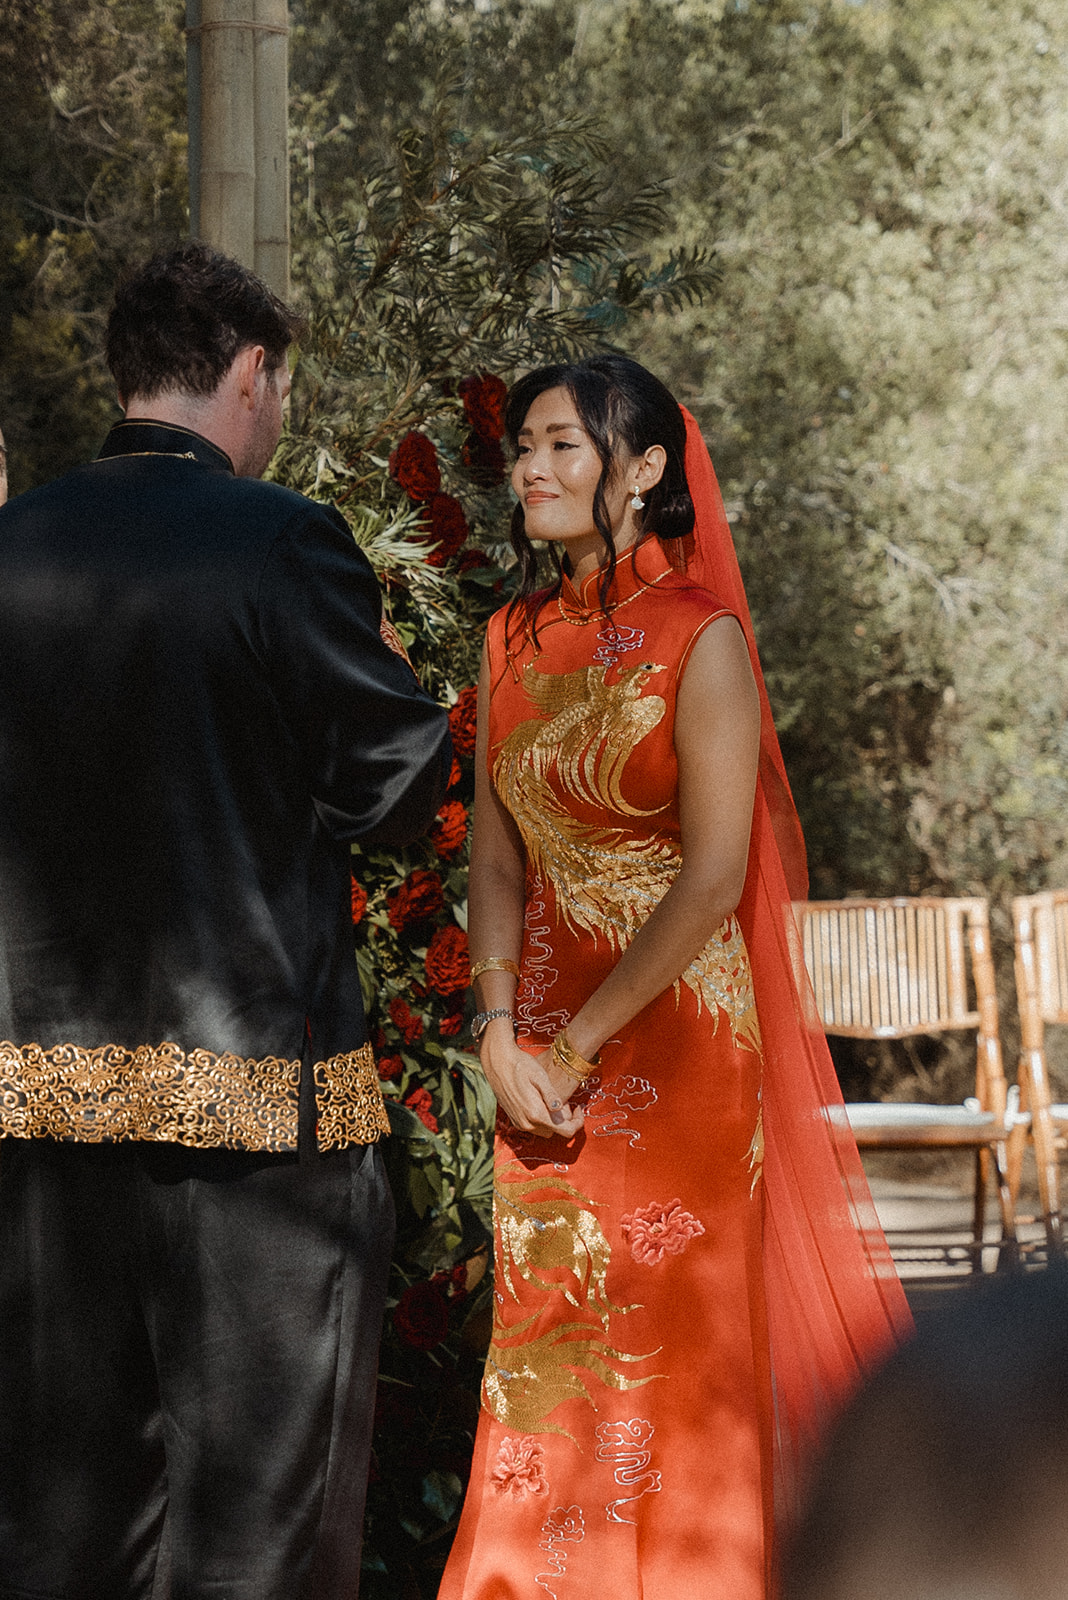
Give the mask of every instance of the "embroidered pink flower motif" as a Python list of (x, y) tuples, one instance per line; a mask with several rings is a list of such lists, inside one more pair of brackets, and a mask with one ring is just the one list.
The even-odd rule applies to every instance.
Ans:
[(677, 1198), (665, 1204), (654, 1202), (621, 1218), (621, 1230), (625, 1242), (629, 1243), (633, 1257), (639, 1264), (656, 1265), (667, 1255), (679, 1255), (692, 1239), (705, 1233), (705, 1228), (699, 1220), (683, 1208)]
[(498, 1494), (510, 1494), (519, 1499), (548, 1492), (542, 1461), (542, 1446), (531, 1436), (509, 1436), (503, 1439), (498, 1449), (491, 1479)]

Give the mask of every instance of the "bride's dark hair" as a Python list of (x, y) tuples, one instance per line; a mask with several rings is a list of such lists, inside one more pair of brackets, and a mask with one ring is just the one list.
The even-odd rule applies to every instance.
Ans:
[[(683, 538), (693, 530), (694, 510), (684, 471), (686, 431), (681, 409), (667, 388), (639, 363), (622, 356), (605, 354), (578, 363), (547, 366), (526, 374), (511, 388), (506, 411), (506, 433), (514, 449), (518, 449), (518, 434), (536, 397), (552, 388), (565, 388), (570, 395), (580, 419), (602, 462), (602, 471), (593, 499), (593, 521), (605, 544), (606, 560), (600, 585), (601, 604), (605, 605), (616, 562), (604, 490), (620, 467), (621, 456), (640, 456), (654, 444), (664, 447), (667, 459), (661, 480), (646, 493), (640, 528), (666, 542)], [(538, 556), (526, 534), (522, 504), (514, 509), (509, 536), (520, 567), (521, 583), (514, 602), (530, 613), (530, 602), (539, 589)], [(561, 557), (555, 542), (549, 546), (557, 580), (545, 598), (551, 599), (560, 587)]]

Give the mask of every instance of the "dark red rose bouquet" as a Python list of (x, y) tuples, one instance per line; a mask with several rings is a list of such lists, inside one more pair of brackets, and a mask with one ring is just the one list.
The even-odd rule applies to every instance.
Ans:
[(454, 751), (461, 756), (470, 757), (474, 755), (475, 749), (477, 713), (477, 687), (471, 686), (460, 691), (456, 701), (449, 711), (449, 722)]
[(354, 926), (359, 924), (363, 917), (366, 909), (368, 897), (366, 891), (353, 875), (351, 879), (351, 919)]
[(401, 1295), (393, 1315), (393, 1325), (400, 1338), (417, 1349), (428, 1350), (440, 1343), (448, 1331), (449, 1321), (446, 1300), (439, 1287), (431, 1282), (424, 1281), (411, 1284)]
[(441, 476), (436, 447), (426, 435), (413, 430), (403, 436), (389, 457), (389, 474), (413, 501), (426, 501), (441, 490)]
[(508, 390), (502, 379), (492, 374), (472, 374), (459, 382), (458, 391), (462, 398), (465, 419), (474, 432), (486, 439), (498, 440), (502, 438), (505, 430), (505, 414)]
[(439, 1122), (432, 1110), (433, 1099), (429, 1090), (424, 1087), (419, 1087), (406, 1096), (403, 1102), (418, 1118), (430, 1132), (435, 1134), (439, 1132)]
[(462, 448), (461, 459), (473, 482), (481, 488), (493, 488), (503, 483), (508, 475), (508, 465), (499, 441), (474, 432), (469, 435)]
[(467, 828), (467, 813), (462, 801), (447, 799), (440, 809), (430, 832), (430, 839), (439, 855), (448, 860), (459, 852), (466, 840)]
[(467, 540), (469, 529), (462, 506), (454, 497), (444, 493), (434, 493), (426, 504), (429, 521), (428, 543), (429, 547), (428, 561), (431, 566), (442, 567), (457, 553)]
[(386, 899), (388, 919), (391, 927), (400, 932), (412, 925), (425, 921), (437, 914), (444, 907), (444, 893), (441, 879), (438, 873), (429, 869), (415, 868), (398, 887), (387, 892)]
[(467, 989), (470, 973), (470, 961), (467, 934), (454, 923), (437, 929), (428, 946), (425, 963), (427, 982), (433, 991), (442, 995), (451, 995)]

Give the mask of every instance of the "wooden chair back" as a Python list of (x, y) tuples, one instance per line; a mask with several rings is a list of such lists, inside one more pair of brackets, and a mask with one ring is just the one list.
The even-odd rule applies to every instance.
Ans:
[(985, 1236), (985, 1199), (988, 1170), (993, 1162), (1001, 1219), (999, 1262), (1013, 1262), (1017, 1251), (1013, 1197), (1009, 1177), (1009, 1147), (1013, 1134), (1001, 1050), (987, 900), (980, 898), (901, 897), (796, 903), (794, 911), (818, 1025), (827, 1033), (856, 1038), (889, 1039), (973, 1029), (976, 1036), (975, 1100), (952, 1106), (897, 1103), (851, 1104), (844, 1108), (852, 1132), (862, 1150), (959, 1149), (975, 1152), (972, 1263), (980, 1269)]
[(1068, 1106), (1053, 1104), (1045, 1050), (1045, 1026), (1068, 1023), (1068, 888), (1014, 898), (1015, 972), (1021, 1035), (1020, 1082), (1025, 1108), (1030, 1111), (1039, 1190), (1050, 1252), (1063, 1253), (1064, 1244), (1060, 1210), (1058, 1156), (1068, 1143)]
[(1003, 1118), (1007, 1093), (1001, 1052), (994, 971), (990, 947), (988, 903), (980, 898), (899, 897), (894, 899), (805, 902), (795, 905), (805, 962), (820, 1022), (827, 1033), (860, 1038), (887, 1039), (957, 1030), (975, 1030), (977, 1037), (976, 1095), (983, 1106)]

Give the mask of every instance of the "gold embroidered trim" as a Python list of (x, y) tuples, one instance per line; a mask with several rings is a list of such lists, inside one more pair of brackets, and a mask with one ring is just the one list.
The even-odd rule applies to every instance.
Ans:
[(371, 1044), (365, 1044), (357, 1050), (316, 1063), (314, 1069), (318, 1109), (317, 1136), (319, 1148), (323, 1150), (376, 1142), (382, 1135), (391, 1131)]
[[(184, 1051), (172, 1042), (128, 1048), (111, 1044), (90, 1049), (67, 1043), (44, 1049), (36, 1044), (20, 1046), (0, 1041), (0, 1135), (23, 1138), (45, 1137), (89, 1143), (131, 1140), (172, 1142), (195, 1148), (227, 1147), (258, 1151), (293, 1151), (297, 1143), (300, 1061), (281, 1058), (248, 1058), (202, 1050)], [(370, 1045), (314, 1066), (329, 1135), (327, 1148), (377, 1139), (388, 1127)], [(353, 1104), (338, 1103), (343, 1095), (351, 1095)]]

